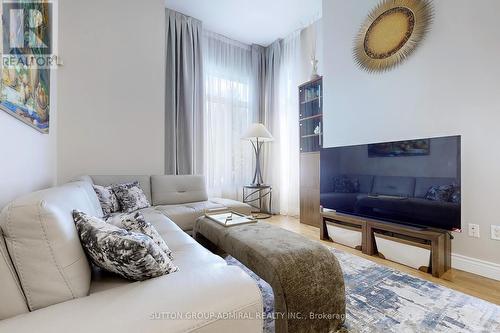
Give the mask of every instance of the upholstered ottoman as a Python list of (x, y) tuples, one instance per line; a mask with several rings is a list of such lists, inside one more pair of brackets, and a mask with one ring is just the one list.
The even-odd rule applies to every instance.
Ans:
[(194, 231), (195, 239), (213, 251), (219, 250), (231, 255), (254, 272), (271, 285), (275, 298), (275, 325), (277, 333), (316, 332), (320, 333), (336, 332), (342, 325), (345, 319), (345, 292), (343, 276), (339, 263), (333, 254), (325, 247), (318, 242), (312, 241), (302, 236), (260, 221), (256, 223), (225, 227), (205, 217), (201, 217), (195, 222)]

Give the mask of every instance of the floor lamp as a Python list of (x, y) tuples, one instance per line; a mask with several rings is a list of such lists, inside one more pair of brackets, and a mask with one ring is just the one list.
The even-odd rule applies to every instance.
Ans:
[(256, 161), (256, 165), (252, 185), (260, 186), (264, 184), (261, 171), (260, 161), (260, 157), (262, 145), (266, 142), (273, 141), (274, 139), (270, 132), (266, 128), (263, 124), (259, 123), (253, 123), (244, 134), (242, 139), (247, 140), (251, 142), (254, 150)]

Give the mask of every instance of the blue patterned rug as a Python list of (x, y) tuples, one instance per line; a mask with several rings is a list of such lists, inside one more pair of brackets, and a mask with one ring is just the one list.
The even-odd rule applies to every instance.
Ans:
[[(385, 332), (410, 333), (448, 332), (459, 333), (483, 332), (485, 333), (500, 332), (500, 306), (479, 299), (392, 269), (342, 251), (331, 249), (340, 262), (344, 275), (346, 286), (347, 317), (345, 328), (351, 333)], [(238, 265), (257, 281), (264, 299), (264, 313), (269, 314), (273, 313), (274, 297), (271, 287), (264, 281), (232, 257), (227, 257), (226, 261), (231, 265)], [(274, 333), (274, 323), (272, 319), (264, 321), (264, 333)], [(270, 314), (266, 318), (273, 318)]]

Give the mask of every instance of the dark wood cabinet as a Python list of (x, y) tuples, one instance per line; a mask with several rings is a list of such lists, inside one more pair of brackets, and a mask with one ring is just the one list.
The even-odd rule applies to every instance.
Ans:
[(321, 223), (320, 204), (320, 157), (319, 152), (323, 143), (323, 95), (322, 78), (307, 82), (299, 87), (299, 109), (300, 163), (300, 222), (306, 224), (319, 227)]

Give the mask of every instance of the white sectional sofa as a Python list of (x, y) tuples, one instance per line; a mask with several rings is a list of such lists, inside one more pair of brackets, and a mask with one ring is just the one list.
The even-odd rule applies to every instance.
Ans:
[[(203, 178), (195, 176), (86, 176), (75, 182), (33, 193), (16, 200), (3, 209), (0, 218), (0, 332), (176, 332), (240, 332), (262, 332), (262, 298), (256, 283), (238, 267), (228, 266), (223, 259), (211, 253), (196, 242), (186, 232), (192, 230), (194, 220), (208, 208), (230, 207), (249, 214), (250, 207), (234, 201), (219, 199), (207, 199)], [(141, 210), (145, 218), (155, 226), (174, 253), (174, 261), (180, 271), (143, 282), (131, 282), (109, 274), (93, 272), (82, 248), (71, 215), (74, 208), (93, 215), (102, 216), (102, 211), (91, 184), (95, 183), (103, 185), (137, 180), (154, 206)]]

